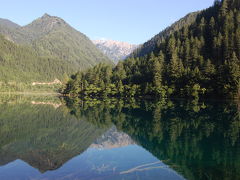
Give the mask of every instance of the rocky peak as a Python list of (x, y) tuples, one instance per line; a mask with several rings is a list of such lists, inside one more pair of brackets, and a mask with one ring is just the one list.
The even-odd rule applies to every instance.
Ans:
[(90, 147), (91, 148), (103, 149), (107, 149), (118, 148), (134, 144), (136, 143), (131, 139), (131, 137), (126, 134), (122, 132), (119, 132), (115, 126), (113, 126), (94, 142)]
[(52, 17), (48, 14), (46, 13), (41, 17), (43, 18), (47, 18)]
[(93, 43), (106, 55), (111, 59), (115, 61), (116, 64), (119, 61), (117, 60), (122, 60), (124, 59), (135, 50), (138, 46), (139, 45), (130, 44), (126, 42), (123, 42), (111, 40), (93, 40)]
[(31, 24), (36, 23), (36, 22), (40, 24), (40, 23), (44, 23), (46, 26), (46, 24), (49, 25), (47, 24), (53, 25), (57, 24), (58, 25), (65, 25), (66, 23), (64, 20), (56, 16), (52, 16), (46, 13), (42, 16), (42, 17), (32, 22)]
[(60, 28), (68, 26), (66, 22), (62, 19), (56, 16), (52, 16), (46, 13), (43, 16), (35, 20), (31, 23), (23, 27), (23, 31), (28, 32), (28, 34), (30, 37), (31, 35), (33, 40), (47, 34), (52, 31), (60, 29)]
[(100, 44), (104, 45), (108, 47), (114, 47), (114, 46), (119, 48), (122, 49), (132, 49), (136, 47), (137, 45), (126, 43), (128, 42), (123, 42), (112, 40), (93, 40), (94, 44)]

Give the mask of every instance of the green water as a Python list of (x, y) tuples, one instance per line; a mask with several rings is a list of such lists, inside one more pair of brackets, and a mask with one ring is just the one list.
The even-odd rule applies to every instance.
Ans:
[(0, 97), (0, 180), (29, 179), (127, 179), (181, 179), (202, 180), (209, 179), (213, 180), (230, 179), (236, 180), (240, 179), (240, 104), (230, 101), (205, 101), (195, 102), (180, 100), (172, 100), (158, 102), (129, 100), (83, 101), (76, 99), (68, 100), (55, 97), (31, 97), (16, 96), (12, 97)]

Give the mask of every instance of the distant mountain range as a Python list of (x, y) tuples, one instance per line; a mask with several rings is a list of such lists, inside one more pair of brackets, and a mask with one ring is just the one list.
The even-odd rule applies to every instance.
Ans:
[(6, 19), (0, 19), (0, 32), (1, 36), (0, 47), (0, 66), (1, 64), (0, 73), (1, 81), (5, 80), (10, 81), (40, 80), (44, 80), (56, 78), (60, 78), (61, 79), (64, 73), (71, 74), (74, 72), (88, 68), (102, 62), (108, 63), (112, 64), (112, 61), (100, 52), (87, 36), (76, 30), (69, 25), (61, 18), (44, 14), (43, 16), (35, 20), (31, 23), (22, 27)]
[(126, 42), (122, 42), (111, 40), (93, 40), (93, 42), (97, 47), (99, 49), (106, 55), (116, 63), (120, 60), (122, 60), (124, 59), (135, 50), (138, 46), (139, 45), (131, 44), (130, 44)]

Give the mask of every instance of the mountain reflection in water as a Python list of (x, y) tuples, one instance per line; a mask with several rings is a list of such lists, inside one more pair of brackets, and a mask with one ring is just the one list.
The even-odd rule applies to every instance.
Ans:
[[(177, 100), (157, 102), (144, 101), (138, 102), (134, 101), (126, 102), (121, 100), (101, 101), (82, 101), (78, 99), (67, 100), (55, 98), (18, 97), (0, 97), (0, 179), (6, 180), (23, 179), (140, 179), (232, 179), (240, 179), (240, 114), (237, 103), (212, 101), (206, 102), (189, 102)], [(62, 104), (57, 107), (50, 104)]]

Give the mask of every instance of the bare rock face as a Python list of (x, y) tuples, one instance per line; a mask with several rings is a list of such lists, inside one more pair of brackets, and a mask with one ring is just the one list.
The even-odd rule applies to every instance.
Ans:
[(97, 47), (99, 49), (106, 55), (116, 63), (120, 60), (122, 60), (124, 59), (135, 50), (138, 46), (139, 45), (136, 45), (130, 44), (126, 42), (122, 42), (111, 40), (93, 40), (93, 42)]
[(111, 128), (96, 140), (90, 147), (90, 148), (105, 149), (109, 149), (122, 147), (134, 144), (136, 143), (131, 139), (131, 137), (125, 133), (121, 132), (118, 131), (114, 125), (112, 128)]

